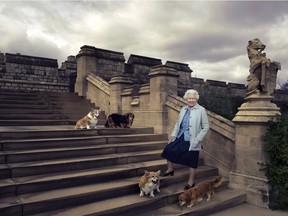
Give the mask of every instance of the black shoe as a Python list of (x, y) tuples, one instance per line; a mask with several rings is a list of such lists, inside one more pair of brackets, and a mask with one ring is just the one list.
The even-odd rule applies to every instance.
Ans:
[(194, 182), (192, 185), (192, 186), (188, 184), (184, 187), (184, 190), (188, 190), (196, 185), (195, 184)]
[(161, 173), (160, 172), (160, 176), (170, 176), (168, 175), (174, 176), (174, 170), (173, 170), (169, 172), (166, 171)]

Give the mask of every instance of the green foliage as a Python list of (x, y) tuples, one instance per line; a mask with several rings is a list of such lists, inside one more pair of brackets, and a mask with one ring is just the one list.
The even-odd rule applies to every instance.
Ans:
[(199, 103), (203, 106), (208, 110), (213, 112), (227, 119), (232, 120), (235, 116), (235, 115), (238, 111), (238, 109), (244, 101), (244, 98), (239, 96), (229, 95), (225, 92), (218, 91), (214, 90), (215, 91), (209, 90), (209, 86), (204, 85), (197, 89), (200, 95)]
[(269, 192), (269, 207), (272, 209), (279, 209), (288, 210), (288, 115), (284, 115), (277, 120), (279, 121), (271, 122), (270, 121), (265, 138), (266, 143), (265, 147), (269, 160), (264, 164), (264, 168), (268, 181), (269, 185), (271, 186), (271, 190)]

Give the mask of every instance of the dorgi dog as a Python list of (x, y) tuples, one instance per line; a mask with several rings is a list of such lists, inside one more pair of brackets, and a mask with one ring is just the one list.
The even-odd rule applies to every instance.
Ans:
[(91, 111), (85, 116), (78, 121), (75, 126), (75, 129), (82, 129), (86, 128), (87, 129), (96, 128), (97, 126), (98, 118), (100, 114), (101, 109), (91, 109)]
[(145, 170), (144, 173), (145, 171), (144, 175), (140, 178), (139, 184), (140, 192), (139, 196), (141, 197), (145, 195), (150, 194), (150, 197), (154, 197), (154, 191), (160, 192), (160, 178), (159, 178), (161, 170), (156, 171), (158, 172), (150, 171), (150, 172)]
[(132, 126), (134, 118), (135, 117), (133, 113), (129, 112), (123, 115), (115, 113), (109, 115), (107, 118), (105, 125), (105, 127), (110, 128), (118, 128), (116, 127), (125, 128), (130, 128)]
[(188, 206), (186, 207), (191, 207), (196, 204), (202, 201), (206, 193), (208, 197), (206, 201), (210, 201), (211, 197), (215, 192), (214, 193), (214, 188), (216, 188), (220, 186), (222, 179), (222, 178), (223, 177), (219, 176), (214, 179), (215, 180), (209, 181), (205, 181), (198, 184), (195, 187), (191, 188), (183, 193), (179, 195), (179, 205), (182, 206), (186, 204)]

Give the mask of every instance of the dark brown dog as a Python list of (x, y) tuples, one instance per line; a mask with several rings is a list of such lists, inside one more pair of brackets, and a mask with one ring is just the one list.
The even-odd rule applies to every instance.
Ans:
[(105, 127), (110, 128), (115, 128), (119, 127), (122, 128), (130, 128), (132, 126), (135, 115), (133, 113), (129, 112), (123, 115), (115, 113), (109, 115), (107, 118), (105, 125)]

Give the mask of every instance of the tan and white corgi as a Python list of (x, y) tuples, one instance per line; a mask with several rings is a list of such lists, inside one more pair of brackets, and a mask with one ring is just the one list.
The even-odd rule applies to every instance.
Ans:
[(139, 196), (141, 197), (145, 195), (150, 194), (150, 197), (154, 197), (154, 191), (160, 192), (160, 178), (159, 178), (161, 170), (156, 171), (158, 172), (151, 171), (149, 172), (145, 170), (145, 174), (140, 178), (139, 184), (140, 192)]
[(194, 187), (190, 189), (179, 195), (179, 205), (182, 206), (186, 204), (188, 206), (186, 207), (191, 207), (198, 203), (202, 201), (205, 195), (207, 195), (207, 201), (210, 201), (211, 197), (215, 192), (213, 190), (221, 185), (222, 178), (221, 176), (217, 176), (214, 180), (201, 182)]
[(77, 122), (75, 126), (75, 129), (82, 129), (87, 128), (85, 129), (97, 128), (98, 117), (99, 117), (101, 109), (91, 109), (91, 111), (85, 116), (78, 121)]

